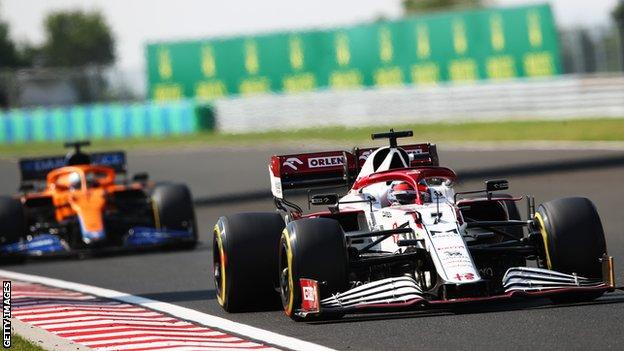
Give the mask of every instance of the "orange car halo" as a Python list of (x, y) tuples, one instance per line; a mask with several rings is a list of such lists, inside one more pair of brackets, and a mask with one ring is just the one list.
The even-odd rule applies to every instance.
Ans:
[(136, 183), (128, 185), (115, 185), (115, 172), (111, 167), (91, 165), (77, 165), (64, 167), (51, 171), (47, 176), (47, 185), (45, 191), (40, 194), (52, 197), (52, 201), (56, 209), (55, 214), (56, 220), (60, 222), (74, 216), (78, 218), (83, 233), (84, 239), (87, 243), (104, 239), (104, 223), (103, 216), (106, 204), (106, 195), (118, 191), (123, 191), (128, 188), (140, 189), (141, 185)]

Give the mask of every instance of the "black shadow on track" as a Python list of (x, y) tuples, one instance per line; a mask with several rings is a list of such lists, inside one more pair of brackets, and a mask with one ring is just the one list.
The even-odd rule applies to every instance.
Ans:
[(545, 298), (513, 301), (507, 302), (481, 303), (452, 308), (444, 308), (428, 309), (400, 312), (363, 314), (347, 316), (340, 319), (308, 322), (308, 324), (318, 325), (350, 323), (356, 323), (366, 321), (376, 321), (398, 319), (407, 319), (433, 317), (449, 315), (474, 314), (482, 314), (523, 310), (541, 310), (567, 308), (582, 306), (620, 304), (624, 303), (624, 294), (618, 294), (614, 295), (607, 295), (597, 300), (586, 302), (563, 304), (553, 304), (549, 299)]
[(212, 300), (216, 299), (216, 291), (213, 289), (208, 289), (206, 290), (175, 291), (167, 292), (160, 292), (150, 293), (136, 294), (139, 296), (150, 299), (171, 303), (191, 301), (199, 301)]

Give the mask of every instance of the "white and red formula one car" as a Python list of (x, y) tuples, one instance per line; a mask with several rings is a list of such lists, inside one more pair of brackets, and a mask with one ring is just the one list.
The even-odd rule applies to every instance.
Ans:
[[(271, 185), (278, 213), (244, 213), (221, 217), (214, 228), (214, 276), (219, 304), (228, 312), (251, 310), (280, 294), (285, 313), (295, 321), (369, 311), (416, 309), (471, 302), (508, 299), (518, 297), (546, 296), (556, 301), (592, 300), (615, 288), (612, 258), (608, 256), (602, 225), (595, 207), (589, 199), (579, 197), (563, 198), (544, 203), (535, 210), (532, 198), (527, 196), (528, 220), (521, 220), (516, 203), (522, 199), (498, 192), (509, 188), (506, 180), (486, 180), (484, 190), (457, 193), (453, 187), (457, 177), (451, 169), (439, 166), (435, 144), (397, 145), (397, 138), (412, 136), (412, 132), (393, 132), (374, 134), (372, 139), (389, 138), (390, 146), (374, 149), (356, 149), (352, 152), (336, 151), (273, 156), (269, 165)], [(305, 214), (301, 208), (284, 197), (286, 191), (295, 189), (308, 189), (308, 204), (329, 206), (327, 211)], [(347, 185), (351, 187), (348, 193), (341, 197), (327, 190)], [(320, 190), (325, 192), (312, 195), (310, 190)], [(527, 266), (527, 261), (534, 261), (533, 267)]]

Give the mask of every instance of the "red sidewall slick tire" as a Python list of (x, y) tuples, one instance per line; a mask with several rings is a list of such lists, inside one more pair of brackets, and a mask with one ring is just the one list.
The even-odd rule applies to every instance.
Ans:
[[(316, 280), (319, 284), (320, 300), (334, 293), (345, 291), (348, 283), (348, 258), (345, 235), (339, 223), (333, 219), (319, 218), (303, 219), (290, 222), (284, 230), (281, 237), (279, 255), (280, 289), (284, 310), (287, 315), (294, 320), (299, 321), (307, 319), (320, 319), (328, 316), (310, 315), (306, 318), (296, 315), (296, 310), (301, 307), (302, 300), (299, 279), (304, 278)], [(328, 317), (339, 317), (337, 314)]]
[(17, 242), (26, 234), (26, 221), (22, 203), (17, 199), (5, 196), (0, 196), (0, 245)]
[(213, 240), (213, 260), (214, 268), (213, 275), (215, 283), (218, 303), (228, 312), (238, 312), (260, 310), (270, 308), (274, 309), (279, 307), (279, 297), (275, 289), (278, 283), (278, 251), (280, 236), (284, 227), (284, 222), (280, 215), (275, 213), (243, 213), (221, 217), (215, 226)]
[(537, 217), (541, 227), (545, 250), (544, 259), (547, 263), (548, 268), (570, 274), (574, 273), (589, 278), (602, 278), (602, 266), (600, 260), (602, 256), (606, 251), (606, 243), (602, 225), (594, 204), (588, 198), (576, 197), (558, 199), (539, 205)]

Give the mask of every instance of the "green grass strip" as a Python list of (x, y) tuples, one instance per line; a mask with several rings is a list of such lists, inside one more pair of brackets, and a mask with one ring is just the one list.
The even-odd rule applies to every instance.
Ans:
[(43, 347), (38, 346), (23, 338), (15, 334), (12, 334), (11, 339), (11, 345), (10, 350), (15, 351), (44, 351)]

